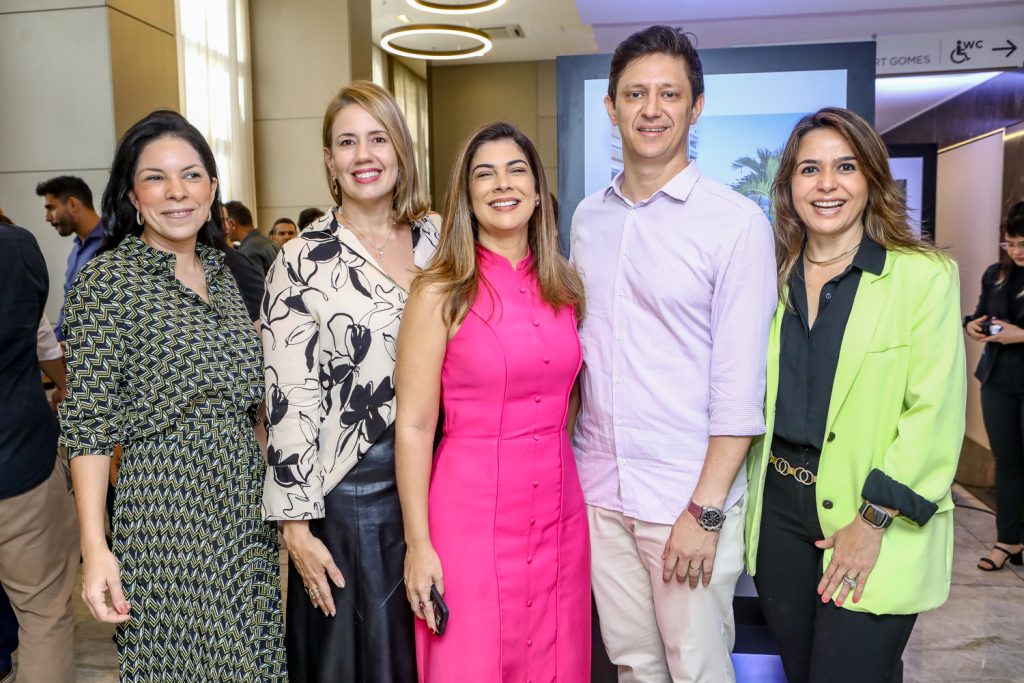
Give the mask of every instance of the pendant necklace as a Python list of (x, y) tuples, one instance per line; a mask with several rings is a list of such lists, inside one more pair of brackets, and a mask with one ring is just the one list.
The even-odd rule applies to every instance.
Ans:
[(339, 209), (340, 216), (342, 217), (344, 224), (350, 228), (363, 242), (366, 245), (376, 251), (378, 261), (383, 261), (384, 251), (394, 236), (396, 220), (392, 215), (390, 230), (383, 244), (379, 246), (374, 243), (356, 226), (348, 219), (343, 210)]

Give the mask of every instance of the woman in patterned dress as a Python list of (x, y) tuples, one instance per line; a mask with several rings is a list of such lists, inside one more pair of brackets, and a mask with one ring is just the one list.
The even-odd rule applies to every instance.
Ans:
[[(589, 536), (584, 501), (567, 432), (570, 398), (581, 361), (577, 322), (583, 311), (583, 286), (575, 270), (558, 253), (555, 217), (539, 155), (527, 137), (507, 123), (481, 127), (464, 145), (454, 165), (440, 244), (433, 265), (416, 280), (399, 337), (398, 388), (398, 478), (408, 546), (405, 575), (407, 597), (417, 620), (417, 656), (421, 683), (470, 683), (508, 681), (579, 683), (590, 680), (591, 605)], [(446, 602), (450, 615), (443, 635), (432, 635), (437, 623), (431, 598), (432, 583)], [(439, 403), (444, 399), (444, 438), (434, 456), (432, 444)]]
[(290, 560), (286, 642), (291, 682), (403, 683), (416, 681), (412, 620), (405, 607), (401, 585), (405, 546), (394, 472), (394, 363), (399, 324), (412, 278), (433, 254), (437, 239), (417, 177), (412, 140), (399, 108), (389, 93), (367, 81), (355, 81), (330, 101), (323, 122), (323, 151), (329, 187), (337, 206), (286, 244), (269, 272), (263, 315), (269, 421), (268, 467), (263, 508), (266, 519), (281, 520)]
[[(286, 681), (276, 533), (260, 516), (262, 458), (252, 430), (263, 391), (259, 340), (230, 270), (225, 267), (214, 155), (200, 133), (176, 112), (157, 111), (130, 127), (118, 144), (104, 196), (105, 249), (82, 270), (68, 296), (64, 329), (67, 341), (68, 396), (61, 405), (62, 441), (69, 451), (80, 520), (83, 562), (83, 598), (96, 620), (116, 624), (121, 681)], [(109, 457), (115, 444), (123, 445), (113, 520), (113, 549), (104, 538), (104, 511)]]

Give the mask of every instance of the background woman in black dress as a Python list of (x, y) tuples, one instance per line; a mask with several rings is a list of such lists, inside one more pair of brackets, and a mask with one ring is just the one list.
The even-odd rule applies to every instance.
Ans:
[(1000, 260), (985, 271), (982, 280), (982, 290), (975, 313), (965, 319), (965, 332), (973, 339), (985, 343), (985, 350), (975, 374), (982, 384), (981, 395), (983, 417), (996, 465), (996, 503), (997, 541), (989, 555), (980, 559), (977, 566), (984, 571), (1000, 570), (1008, 560), (1015, 565), (1022, 564), (1024, 509), (1024, 202), (1018, 202), (1009, 212), (1003, 227)]

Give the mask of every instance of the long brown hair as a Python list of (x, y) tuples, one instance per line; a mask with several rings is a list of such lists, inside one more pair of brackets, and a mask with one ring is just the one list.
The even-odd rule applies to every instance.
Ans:
[(884, 143), (868, 122), (855, 113), (845, 109), (828, 107), (804, 117), (797, 122), (783, 150), (771, 191), (773, 204), (777, 267), (777, 284), (781, 295), (803, 250), (806, 239), (806, 227), (797, 213), (792, 200), (791, 180), (796, 171), (798, 149), (803, 137), (814, 130), (829, 129), (840, 135), (851, 147), (868, 184), (868, 197), (863, 216), (864, 230), (870, 238), (887, 250), (911, 251), (937, 254), (935, 247), (916, 236), (910, 229), (904, 190), (893, 179), (888, 162), (888, 154)]
[[(1013, 205), (1008, 212), (1001, 230), (1002, 241), (1006, 241), (1007, 237), (1024, 237), (1024, 200)], [(1000, 250), (999, 267), (997, 286), (1001, 287), (1006, 284), (1014, 264), (1008, 252)], [(1024, 289), (1018, 294), (1018, 298), (1024, 298)]]
[[(332, 148), (332, 128), (335, 116), (344, 108), (354, 104), (360, 106), (382, 125), (395, 149), (398, 162), (398, 177), (393, 193), (393, 207), (396, 221), (411, 223), (425, 216), (429, 210), (429, 201), (417, 175), (414, 144), (404, 117), (393, 96), (375, 83), (365, 80), (357, 80), (346, 86), (329, 102), (323, 118), (322, 139), (324, 149), (329, 152)], [(339, 206), (342, 202), (340, 188), (336, 186), (325, 160), (325, 174), (331, 196)]]
[(540, 203), (529, 220), (527, 240), (533, 256), (531, 269), (538, 281), (542, 299), (554, 308), (566, 305), (573, 305), (578, 320), (582, 318), (584, 310), (584, 289), (579, 275), (558, 251), (557, 226), (552, 200), (540, 156), (532, 142), (510, 123), (496, 122), (479, 127), (464, 143), (452, 168), (443, 213), (443, 220), (438, 247), (430, 267), (421, 272), (414, 282), (413, 290), (433, 284), (440, 286), (443, 298), (442, 315), (447, 326), (461, 322), (478, 294), (481, 280), (476, 259), (476, 249), (479, 227), (471, 211), (470, 184), (470, 165), (478, 149), (488, 142), (508, 140), (516, 144), (524, 153), (534, 175)]

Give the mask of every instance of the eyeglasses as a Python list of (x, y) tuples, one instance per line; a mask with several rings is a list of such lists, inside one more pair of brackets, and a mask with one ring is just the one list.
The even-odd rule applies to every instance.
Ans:
[(1000, 246), (1002, 250), (1008, 252), (1012, 250), (1024, 250), (1024, 242), (1001, 242)]

